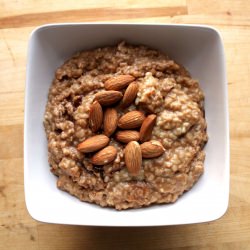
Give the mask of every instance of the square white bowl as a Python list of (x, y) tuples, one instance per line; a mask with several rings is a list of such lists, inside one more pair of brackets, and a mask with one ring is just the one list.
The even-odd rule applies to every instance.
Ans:
[[(27, 208), (30, 214), (34, 219), (44, 222), (66, 224), (102, 226), (151, 226), (184, 224), (205, 222), (217, 219), (223, 215), (228, 207), (229, 189), (229, 126), (227, 92), (227, 85), (224, 54), (222, 41), (218, 31), (210, 27), (199, 25), (120, 24), (53, 24), (39, 27), (32, 32), (29, 43), (28, 54), (27, 74), (25, 106), (24, 147), (24, 168), (25, 196)], [(118, 211), (83, 202), (68, 194), (56, 188), (56, 178), (50, 171), (47, 156), (47, 142), (43, 125), (43, 119), (48, 92), (56, 69), (67, 59), (71, 57), (75, 52), (108, 45), (113, 45), (122, 40), (135, 44), (143, 44), (162, 51), (178, 62), (184, 65), (191, 73), (194, 78), (198, 79), (205, 94), (205, 107), (208, 130), (209, 140), (205, 148), (206, 153), (205, 172), (196, 185), (173, 204), (157, 205), (145, 208), (123, 211)]]

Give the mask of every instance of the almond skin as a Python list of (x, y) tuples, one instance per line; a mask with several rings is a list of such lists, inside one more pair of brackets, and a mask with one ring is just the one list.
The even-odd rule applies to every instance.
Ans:
[(153, 158), (161, 156), (163, 154), (165, 150), (163, 146), (160, 142), (155, 140), (150, 140), (152, 141), (144, 142), (144, 143), (140, 145), (142, 154), (143, 159), (144, 158)]
[(89, 119), (89, 123), (90, 127), (93, 132), (96, 132), (101, 128), (103, 119), (103, 111), (101, 106), (98, 101), (93, 101), (95, 102), (91, 105), (90, 110)]
[(125, 92), (122, 100), (121, 105), (123, 108), (127, 107), (132, 104), (136, 97), (138, 92), (139, 87), (137, 83), (135, 82), (131, 82), (133, 83), (130, 83)]
[(98, 152), (93, 156), (91, 160), (92, 164), (97, 165), (103, 165), (107, 164), (111, 162), (116, 158), (117, 154), (117, 149), (113, 146), (108, 146)]
[(145, 120), (144, 120), (140, 129), (140, 141), (143, 142), (150, 140), (152, 133), (153, 128), (156, 122), (156, 115), (152, 114), (148, 116), (147, 116)]
[(100, 104), (104, 106), (108, 106), (116, 103), (121, 100), (122, 96), (123, 96), (121, 92), (112, 90), (108, 91), (104, 91), (96, 94), (95, 96), (95, 100), (97, 100)]
[(134, 110), (136, 111), (132, 111), (125, 114), (119, 119), (118, 123), (118, 127), (122, 128), (123, 129), (132, 129), (137, 128), (141, 126), (145, 118), (144, 114), (142, 112), (138, 111)]
[(142, 163), (142, 156), (141, 149), (139, 143), (135, 141), (130, 141), (125, 148), (124, 153), (125, 163), (129, 173), (133, 176), (137, 176), (140, 171)]
[(92, 137), (91, 137), (82, 142), (83, 143), (78, 144), (77, 148), (80, 152), (87, 153), (94, 152), (99, 150), (103, 148), (108, 144), (110, 140), (107, 136), (103, 135), (97, 135)]
[(122, 131), (119, 131), (117, 132), (115, 137), (117, 141), (127, 144), (128, 143), (131, 141), (138, 141), (139, 139), (139, 132), (135, 130), (126, 130)]
[(133, 76), (129, 75), (117, 75), (119, 76), (115, 76), (105, 81), (104, 85), (106, 90), (121, 90), (127, 87), (131, 81), (132, 82), (135, 78)]
[(114, 133), (117, 127), (118, 121), (118, 114), (116, 110), (117, 109), (111, 108), (107, 108), (104, 114), (104, 134), (109, 137)]

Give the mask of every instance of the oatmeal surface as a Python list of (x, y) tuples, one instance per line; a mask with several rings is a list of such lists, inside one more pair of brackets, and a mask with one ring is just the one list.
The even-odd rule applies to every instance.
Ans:
[[(94, 50), (79, 52), (57, 69), (49, 94), (44, 119), (44, 125), (48, 141), (49, 162), (52, 173), (58, 176), (57, 185), (59, 189), (66, 191), (84, 201), (98, 204), (104, 207), (113, 207), (118, 210), (148, 206), (152, 204), (169, 203), (175, 202), (184, 192), (190, 189), (203, 173), (205, 156), (203, 148), (207, 140), (206, 123), (204, 116), (204, 96), (198, 82), (192, 78), (187, 70), (160, 52), (143, 46), (136, 46), (128, 45), (123, 42), (116, 46), (100, 48)], [(118, 150), (115, 160), (103, 166), (93, 165), (90, 159), (94, 153), (82, 153), (77, 149), (77, 145), (92, 136), (101, 133), (100, 130), (94, 133), (89, 126), (89, 119), (90, 107), (97, 93), (104, 91), (104, 82), (112, 77), (125, 74), (133, 76), (139, 87), (138, 93), (134, 103), (125, 109), (121, 109), (118, 103), (112, 106), (117, 109), (119, 117), (128, 111), (139, 110), (146, 115), (153, 114), (157, 116), (156, 123), (153, 129), (151, 139), (159, 141), (165, 147), (165, 152), (159, 157), (148, 159), (143, 159), (141, 169), (138, 175), (134, 176), (130, 174), (126, 167), (124, 159), (124, 144), (117, 141), (114, 136), (111, 136), (109, 145), (113, 146)], [(120, 91), (124, 94), (124, 90)]]

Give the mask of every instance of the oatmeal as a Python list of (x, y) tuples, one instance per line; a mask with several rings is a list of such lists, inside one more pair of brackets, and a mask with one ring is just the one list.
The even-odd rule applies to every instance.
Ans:
[(131, 46), (122, 42), (116, 46), (100, 48), (94, 50), (79, 52), (57, 69), (49, 94), (44, 119), (44, 125), (48, 141), (49, 162), (52, 173), (58, 176), (57, 187), (84, 201), (97, 204), (103, 207), (113, 207), (118, 210), (133, 208), (138, 208), (155, 204), (175, 202), (184, 192), (189, 190), (197, 181), (203, 172), (205, 156), (203, 148), (207, 140), (206, 125), (204, 113), (204, 96), (198, 82), (192, 78), (186, 69), (158, 51), (142, 46)]

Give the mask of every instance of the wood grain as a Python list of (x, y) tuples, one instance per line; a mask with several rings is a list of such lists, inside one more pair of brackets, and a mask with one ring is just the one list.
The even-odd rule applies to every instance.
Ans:
[(230, 1), (204, 0), (196, 1), (198, 0), (187, 0), (187, 2), (188, 10), (189, 14), (212, 14), (210, 15), (222, 14), (232, 16), (238, 15), (241, 16), (246, 16), (249, 14), (250, 8), (249, 2), (245, 1), (238, 0)]
[(77, 10), (71, 10), (48, 12), (39, 13), (33, 14), (34, 13), (15, 16), (0, 18), (0, 28), (24, 27), (29, 26), (40, 25), (49, 22), (55, 23), (66, 22), (81, 22), (102, 21), (119, 20), (120, 18), (125, 16), (127, 19), (134, 18), (140, 18), (155, 17), (167, 15), (167, 16), (182, 15), (187, 14), (187, 7), (161, 7), (157, 8), (132, 8), (134, 9), (126, 8), (122, 9), (108, 8), (97, 8)]
[[(18, 1), (14, 0), (0, 0), (0, 66), (1, 70), (0, 79), (0, 175), (0, 249), (86, 249), (213, 249), (250, 249), (250, 119), (250, 53), (250, 6), (248, 0), (224, 0), (220, 1), (210, 0), (194, 0), (140, 1), (125, 0), (119, 1), (111, 0), (77, 1), (73, 3), (69, 1), (29, 0)], [(25, 77), (27, 45), (30, 32), (37, 26), (49, 22), (62, 22), (64, 21), (98, 21), (172, 23), (200, 23), (212, 25), (220, 31), (223, 39), (226, 55), (228, 81), (230, 116), (231, 176), (229, 209), (225, 215), (217, 221), (194, 225), (147, 228), (105, 228), (70, 226), (43, 224), (32, 219), (29, 215), (25, 205), (23, 185), (23, 122)]]
[[(142, 1), (140, 0), (119, 0), (121, 1), (113, 0), (94, 0), (90, 1), (82, 0), (75, 0), (74, 2), (62, 0), (53, 1), (45, 0), (33, 1), (35, 0), (24, 0), (20, 1), (12, 0), (1, 0), (0, 10), (0, 17), (7, 17), (26, 14), (33, 13), (53, 12), (85, 9), (100, 8), (114, 8), (119, 9), (126, 8), (147, 8), (170, 7), (174, 7), (178, 6), (187, 7), (186, 0), (155, 0), (157, 1), (147, 0)], [(111, 16), (111, 13), (108, 14)]]

